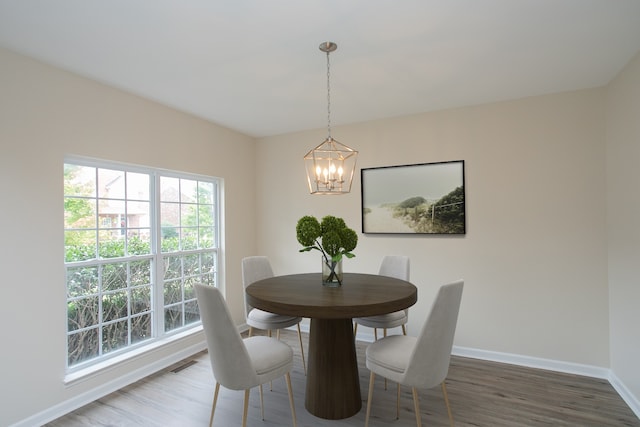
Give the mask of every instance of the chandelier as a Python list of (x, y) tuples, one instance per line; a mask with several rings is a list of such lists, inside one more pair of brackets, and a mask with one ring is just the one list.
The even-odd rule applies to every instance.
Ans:
[(321, 51), (326, 53), (327, 59), (327, 137), (322, 143), (311, 150), (304, 157), (305, 164), (310, 194), (345, 194), (350, 192), (358, 152), (331, 137), (330, 105), (330, 67), (329, 54), (337, 49), (337, 45), (332, 42), (324, 42), (318, 47)]

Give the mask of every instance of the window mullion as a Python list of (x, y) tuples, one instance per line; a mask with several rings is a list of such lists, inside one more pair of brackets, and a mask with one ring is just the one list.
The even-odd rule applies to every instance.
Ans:
[(151, 281), (152, 285), (152, 320), (152, 332), (154, 337), (158, 337), (162, 335), (164, 331), (164, 323), (163, 319), (164, 315), (163, 300), (163, 273), (164, 265), (161, 246), (160, 195), (160, 173), (153, 173), (150, 182), (151, 187), (149, 192), (154, 196), (152, 197), (151, 212), (152, 222), (151, 227), (154, 231), (151, 237), (152, 252), (154, 257)]

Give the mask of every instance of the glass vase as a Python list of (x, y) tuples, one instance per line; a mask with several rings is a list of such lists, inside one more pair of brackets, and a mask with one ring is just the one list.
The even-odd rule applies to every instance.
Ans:
[(338, 287), (342, 285), (343, 274), (342, 265), (342, 260), (336, 262), (330, 259), (327, 262), (323, 256), (322, 259), (322, 282), (323, 286), (332, 287)]

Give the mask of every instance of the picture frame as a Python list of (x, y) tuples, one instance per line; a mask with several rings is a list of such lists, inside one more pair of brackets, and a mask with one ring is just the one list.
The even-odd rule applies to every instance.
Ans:
[(366, 234), (409, 234), (432, 235), (466, 235), (466, 214), (464, 160), (366, 168), (361, 168), (361, 188), (362, 232)]

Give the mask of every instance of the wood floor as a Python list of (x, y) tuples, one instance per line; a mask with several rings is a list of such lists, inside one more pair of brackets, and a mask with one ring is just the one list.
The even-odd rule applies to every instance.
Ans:
[[(640, 426), (640, 421), (607, 381), (603, 380), (453, 356), (446, 384), (456, 426)], [(201, 353), (184, 362), (109, 395), (48, 424), (49, 427), (124, 426), (175, 427), (204, 426), (208, 425), (214, 386), (213, 378), (207, 353)], [(310, 415), (304, 408), (305, 381), (296, 332), (282, 331), (281, 339), (291, 345), (296, 356), (292, 378), (298, 426), (303, 427), (338, 426), (364, 426), (369, 373), (364, 364), (364, 353), (367, 343), (358, 342), (357, 347), (363, 402), (363, 408), (356, 416), (343, 420), (323, 420)], [(395, 420), (395, 407), (396, 385), (390, 383), (387, 391), (381, 378), (375, 384), (370, 426), (416, 426), (410, 389), (402, 387), (400, 420)], [(265, 386), (265, 420), (260, 420), (260, 402), (257, 388), (251, 391), (248, 426), (277, 427), (292, 425), (286, 387), (284, 379), (273, 382), (272, 392)], [(448, 418), (440, 387), (419, 391), (423, 426), (449, 426)], [(241, 422), (243, 392), (221, 389), (213, 427), (239, 426)]]

